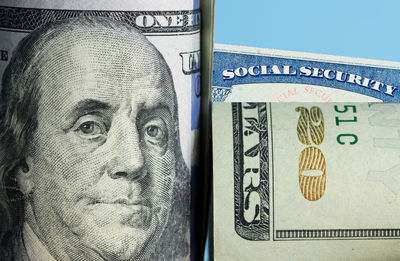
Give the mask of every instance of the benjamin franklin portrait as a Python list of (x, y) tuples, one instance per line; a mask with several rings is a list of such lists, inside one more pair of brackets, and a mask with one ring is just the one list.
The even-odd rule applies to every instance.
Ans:
[(136, 29), (121, 22), (106, 18), (81, 16), (51, 23), (33, 31), (19, 43), (2, 78), (0, 104), (0, 260), (185, 260), (188, 255), (189, 200), (190, 194), (188, 171), (182, 156), (179, 140), (177, 99), (170, 70), (161, 53)]

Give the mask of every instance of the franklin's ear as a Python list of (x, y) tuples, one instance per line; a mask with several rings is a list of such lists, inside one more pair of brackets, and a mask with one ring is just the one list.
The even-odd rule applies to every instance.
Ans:
[(32, 178), (32, 166), (33, 168), (31, 156), (30, 158), (29, 156), (24, 160), (22, 160), (18, 167), (17, 174), (17, 179), (18, 185), (21, 191), (24, 195), (26, 195), (30, 194), (33, 190), (34, 184)]

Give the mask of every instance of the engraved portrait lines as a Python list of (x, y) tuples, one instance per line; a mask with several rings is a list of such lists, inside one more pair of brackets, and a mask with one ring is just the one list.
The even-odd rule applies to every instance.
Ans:
[[(0, 204), (0, 260), (52, 260), (45, 255), (57, 260), (183, 260), (189, 255), (189, 211), (190, 197), (189, 172), (183, 157), (179, 138), (178, 101), (171, 69), (159, 50), (138, 30), (123, 22), (104, 17), (79, 16), (47, 24), (27, 35), (18, 45), (4, 74), (0, 96), (0, 180)], [(40, 255), (32, 254), (39, 242), (43, 246)]]

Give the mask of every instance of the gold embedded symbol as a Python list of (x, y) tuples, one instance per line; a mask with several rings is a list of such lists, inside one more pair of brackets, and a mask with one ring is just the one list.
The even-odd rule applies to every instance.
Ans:
[[(320, 199), (324, 195), (326, 184), (326, 163), (324, 155), (320, 149), (312, 146), (303, 149), (300, 155), (299, 162), (299, 183), (300, 189), (303, 195), (307, 200), (312, 201), (316, 201)], [(303, 174), (307, 171), (321, 171), (323, 174), (316, 176)]]
[(311, 145), (311, 142), (309, 138), (309, 133), (312, 141), (315, 145), (319, 145), (323, 142), (324, 136), (324, 120), (322, 110), (318, 107), (314, 106), (309, 110), (304, 107), (297, 107), (295, 112), (300, 112), (300, 115), (297, 126), (297, 133), (299, 141), (305, 145)]

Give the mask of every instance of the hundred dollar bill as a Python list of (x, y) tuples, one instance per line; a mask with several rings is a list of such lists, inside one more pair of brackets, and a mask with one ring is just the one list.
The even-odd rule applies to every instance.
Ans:
[(400, 63), (365, 59), (285, 51), (228, 45), (215, 44), (213, 54), (212, 93), (212, 101), (217, 102), (229, 101), (234, 102), (261, 102), (265, 101), (276, 102), (290, 102), (294, 101), (307, 102), (343, 102), (347, 101), (374, 102), (378, 101), (387, 102), (400, 102)]
[(400, 131), (400, 104), (396, 103), (213, 103), (213, 127), (214, 255), (217, 260), (400, 260)]
[[(191, 248), (197, 244), (190, 244), (190, 173), (195, 174), (198, 166), (196, 142), (199, 128), (200, 88), (200, 21), (199, 0), (161, 1), (88, 1), (34, 0), (22, 1), (0, 0), (0, 76), (2, 80), (0, 90), (0, 260), (188, 260)], [(194, 193), (192, 200), (198, 200)]]

